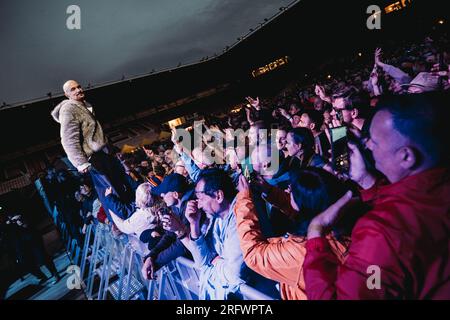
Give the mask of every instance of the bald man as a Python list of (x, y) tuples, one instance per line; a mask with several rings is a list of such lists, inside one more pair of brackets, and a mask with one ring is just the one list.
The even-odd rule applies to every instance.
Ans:
[(107, 140), (103, 133), (101, 125), (95, 118), (92, 106), (85, 101), (85, 95), (81, 86), (76, 81), (70, 80), (64, 84), (63, 88), (65, 95), (68, 99), (61, 102), (52, 112), (52, 116), (57, 122), (61, 124), (61, 143), (71, 163), (77, 168), (80, 173), (87, 173), (90, 166), (89, 158), (94, 153), (106, 146)]
[(60, 103), (51, 113), (53, 117), (61, 126), (60, 132), (62, 145), (70, 161), (77, 169), (80, 173), (85, 174), (90, 173), (100, 200), (104, 204), (104, 194), (106, 189), (112, 186), (115, 194), (124, 202), (132, 201), (133, 197), (133, 192), (127, 178), (123, 168), (118, 160), (114, 156), (110, 154), (106, 137), (98, 120), (96, 120), (93, 108), (85, 99), (85, 94), (80, 84), (73, 80), (69, 80), (63, 86), (64, 94), (68, 98)]

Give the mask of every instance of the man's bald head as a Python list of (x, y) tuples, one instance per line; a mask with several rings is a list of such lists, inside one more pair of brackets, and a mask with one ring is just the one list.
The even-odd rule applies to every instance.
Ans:
[(79, 84), (74, 80), (69, 80), (64, 83), (63, 88), (64, 93), (70, 92), (69, 91), (71, 86), (75, 85), (75, 86)]
[(447, 165), (449, 160), (447, 154), (449, 147), (448, 136), (450, 135), (448, 121), (450, 117), (448, 107), (450, 95), (446, 92), (430, 92), (432, 93), (403, 95), (382, 98), (377, 106), (378, 110), (373, 119), (370, 128), (370, 139), (367, 144), (375, 160), (376, 166), (393, 184), (405, 177), (442, 164)]
[(65, 82), (63, 86), (63, 90), (65, 94), (66, 97), (72, 100), (80, 101), (84, 101), (85, 96), (82, 88), (80, 84), (74, 80), (70, 80)]

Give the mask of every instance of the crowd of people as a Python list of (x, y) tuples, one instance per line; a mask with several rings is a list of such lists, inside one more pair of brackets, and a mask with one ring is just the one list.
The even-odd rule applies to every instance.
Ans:
[[(449, 57), (446, 39), (426, 38), (423, 42), (401, 46), (386, 55), (380, 47), (374, 51), (373, 64), (348, 66), (327, 81), (318, 82), (311, 78), (311, 85), (301, 88), (294, 82), (275, 97), (246, 97), (241, 105), (231, 107), (227, 117), (219, 117), (211, 113), (188, 128), (174, 128), (170, 139), (142, 146), (131, 153), (123, 154), (109, 145), (91, 105), (85, 101), (84, 91), (76, 81), (69, 81), (63, 86), (67, 97), (51, 114), (61, 125), (61, 141), (69, 159), (82, 176), (76, 181), (66, 174), (49, 169), (45, 180), (49, 196), (57, 205), (74, 239), (81, 243), (87, 224), (104, 223), (111, 225), (113, 234), (125, 234), (142, 257), (144, 278), (152, 279), (161, 267), (181, 256), (192, 259), (200, 272), (200, 299), (240, 299), (240, 284), (246, 283), (275, 298), (290, 299), (450, 299), (449, 229), (450, 191), (448, 148)], [(344, 145), (338, 144), (333, 129), (344, 128)]]
[[(10, 274), (2, 274), (1, 289), (6, 283), (7, 280), (20, 278), (24, 280), (24, 276), (29, 273), (36, 277), (39, 285), (52, 285), (57, 283), (61, 278), (53, 260), (45, 248), (41, 233), (31, 224), (29, 224), (27, 220), (21, 212), (13, 209), (0, 207), (0, 251), (8, 256), (13, 263), (13, 267), (10, 270)], [(49, 277), (40, 269), (44, 264), (50, 273), (51, 277)]]

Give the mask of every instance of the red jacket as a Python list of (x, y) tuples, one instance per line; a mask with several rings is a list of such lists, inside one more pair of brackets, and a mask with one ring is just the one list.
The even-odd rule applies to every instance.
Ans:
[[(404, 179), (396, 183), (367, 190), (362, 192), (362, 200), (371, 204), (372, 209), (358, 221), (353, 230), (350, 248), (344, 262), (340, 263), (332, 252), (325, 238), (314, 238), (307, 242), (307, 254), (303, 265), (308, 299), (450, 299), (450, 263), (449, 259), (450, 237), (450, 173), (448, 169), (435, 168)], [(380, 288), (368, 289), (368, 283), (374, 285), (376, 273), (370, 266), (379, 266)]]

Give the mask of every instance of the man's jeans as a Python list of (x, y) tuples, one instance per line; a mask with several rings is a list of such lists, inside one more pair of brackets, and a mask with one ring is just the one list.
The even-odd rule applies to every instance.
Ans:
[(105, 201), (105, 192), (107, 188), (112, 187), (112, 193), (119, 197), (120, 201), (126, 203), (134, 201), (134, 196), (132, 188), (129, 183), (124, 169), (118, 159), (107, 153), (107, 151), (101, 150), (92, 155), (89, 160), (91, 164), (90, 172), (92, 180), (98, 195), (98, 197), (104, 208), (109, 220), (112, 221)]

